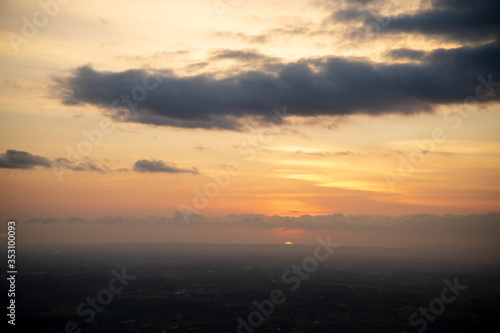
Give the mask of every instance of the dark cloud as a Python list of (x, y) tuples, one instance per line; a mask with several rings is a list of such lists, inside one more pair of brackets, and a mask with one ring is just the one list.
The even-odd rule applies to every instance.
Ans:
[(166, 164), (166, 163), (160, 160), (149, 160), (143, 159), (135, 162), (133, 169), (138, 172), (151, 173), (184, 173), (199, 174), (198, 168), (194, 167), (191, 169), (185, 169), (177, 168), (175, 164), (173, 163)]
[(57, 158), (53, 160), (48, 159), (48, 158), (36, 155), (23, 151), (19, 151), (10, 149), (0, 155), (0, 168), (17, 169), (32, 169), (36, 166), (42, 166), (47, 168), (52, 167), (72, 171), (91, 171), (103, 173), (111, 172), (114, 171), (105, 165), (98, 166), (93, 160), (86, 158), (76, 162), (74, 162), (66, 158)]
[[(256, 119), (262, 123), (271, 122), (274, 116), (271, 111), (274, 106), (286, 104), (291, 106), (291, 115), (310, 117), (322, 115), (339, 115), (360, 114), (379, 115), (387, 113), (411, 114), (424, 111), (431, 111), (435, 104), (461, 103), (468, 95), (473, 95), (480, 75), (486, 79), (490, 73), (493, 81), (500, 79), (500, 44), (491, 43), (482, 46), (433, 51), (424, 56), (421, 63), (395, 64), (375, 64), (365, 61), (340, 58), (305, 59), (294, 63), (283, 65), (274, 73), (250, 71), (220, 79), (205, 75), (179, 77), (169, 72), (158, 73), (156, 78), (162, 82), (154, 89), (147, 92), (147, 96), (130, 107), (124, 102), (119, 102), (118, 107), (109, 107), (124, 95), (130, 96), (131, 91), (143, 85), (143, 81), (149, 74), (143, 70), (129, 70), (122, 72), (99, 72), (88, 66), (78, 68), (69, 77), (57, 79), (61, 100), (67, 104), (91, 104), (99, 106), (109, 115), (116, 120), (175, 127), (241, 130), (248, 118)], [(256, 55), (232, 53), (232, 56), (252, 57)], [(491, 94), (491, 100), (498, 99), (499, 94)]]
[(463, 41), (500, 40), (500, 22), (499, 18), (500, 8), (500, 1), (496, 0), (479, 0), (475, 1), (463, 0), (434, 0), (432, 8), (428, 10), (409, 15), (402, 15), (393, 17), (389, 17), (389, 24), (381, 30), (381, 33), (415, 33), (434, 36), (442, 36), (449, 39)]
[(0, 155), (0, 168), (17, 169), (31, 169), (36, 166), (51, 167), (51, 162), (46, 158), (41, 156), (33, 155), (27, 152), (23, 151), (12, 150), (8, 150)]
[(425, 56), (426, 52), (418, 50), (407, 49), (405, 48), (403, 49), (398, 49), (389, 51), (388, 54), (389, 57), (395, 59), (419, 60), (420, 60)]
[[(115, 171), (120, 172), (127, 172), (129, 169), (123, 168), (113, 170), (104, 164), (100, 166), (94, 161), (88, 158), (85, 158), (79, 161), (72, 161), (66, 158), (57, 158), (52, 161), (48, 158), (31, 154), (27, 152), (14, 150), (8, 150), (0, 155), (0, 168), (17, 169), (31, 169), (36, 166), (51, 167), (69, 171), (90, 171), (102, 173), (106, 173)], [(147, 172), (184, 173), (199, 174), (198, 168), (187, 169), (177, 168), (174, 163), (167, 164), (163, 161), (149, 160), (137, 160), (133, 168), (137, 172)], [(29, 223), (38, 222), (34, 220)]]

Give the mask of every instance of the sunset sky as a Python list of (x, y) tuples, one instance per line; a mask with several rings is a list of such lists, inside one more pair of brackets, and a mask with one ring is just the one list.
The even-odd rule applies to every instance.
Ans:
[(395, 246), (438, 243), (465, 246), (496, 245), (500, 231), (500, 61), (499, 1), (427, 0), (418, 1), (324, 0), (184, 0), (103, 1), (5, 0), (0, 2), (0, 212), (3, 222), (13, 218), (19, 225), (18, 240), (25, 243), (118, 242), (147, 241), (275, 243), (313, 243), (317, 234), (331, 233), (335, 242), (363, 246)]

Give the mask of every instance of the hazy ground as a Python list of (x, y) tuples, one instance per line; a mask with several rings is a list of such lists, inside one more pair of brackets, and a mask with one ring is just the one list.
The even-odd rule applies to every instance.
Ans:
[[(16, 330), (23, 329), (34, 332), (103, 332), (237, 332), (239, 324), (241, 332), (384, 332), (480, 332), (493, 325), (500, 314), (500, 271), (498, 251), (491, 249), (479, 251), (452, 249), (440, 246), (398, 249), (357, 248), (341, 246), (329, 252), (316, 246), (278, 245), (208, 245), (156, 244), (120, 244), (69, 246), (19, 246), (17, 257), (18, 272), (16, 284)], [(458, 290), (442, 290), (447, 287), (445, 280), (459, 285)], [(317, 253), (324, 261), (305, 259)], [(271, 302), (271, 295), (276, 289), (282, 293)], [(428, 306), (435, 307), (429, 312), (419, 315), (420, 307), (424, 312)], [(1, 286), (8, 287), (4, 275)]]

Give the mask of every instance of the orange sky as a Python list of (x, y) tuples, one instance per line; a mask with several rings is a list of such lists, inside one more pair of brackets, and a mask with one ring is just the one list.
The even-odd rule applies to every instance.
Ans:
[[(310, 77), (326, 80), (321, 73), (329, 68), (323, 61), (340, 58), (355, 65), (370, 64), (379, 72), (402, 71), (396, 65), (424, 67), (431, 61), (388, 56), (394, 50), (410, 49), (429, 54), (440, 48), (451, 51), (466, 46), (479, 49), (492, 40), (473, 40), (398, 31), (386, 33), (397, 25), (379, 25), (380, 30), (361, 40), (353, 40), (349, 31), (358, 23), (340, 17), (348, 4), (342, 1), (244, 1), (221, 15), (208, 1), (75, 1), (58, 5), (58, 10), (28, 38), (23, 32), (23, 18), (31, 19), (40, 9), (38, 1), (5, 1), (0, 4), (0, 58), (0, 218), (23, 223), (34, 217), (66, 219), (72, 217), (92, 219), (108, 216), (145, 217), (149, 215), (173, 217), (176, 211), (191, 209), (202, 215), (224, 217), (231, 213), (289, 216), (342, 214), (347, 215), (478, 214), (497, 211), (500, 206), (500, 145), (498, 92), (472, 107), (463, 104), (465, 97), (477, 95), (480, 80), (465, 82), (462, 97), (445, 98), (439, 103), (416, 94), (410, 103), (405, 92), (382, 101), (375, 95), (373, 102), (392, 105), (389, 110), (371, 111), (370, 101), (349, 113), (334, 103), (318, 111), (314, 100), (325, 87), (310, 85), (310, 112), (297, 95), (251, 96), (259, 107), (245, 109), (245, 117), (230, 108), (219, 116), (209, 115), (215, 124), (243, 124), (238, 128), (201, 128), (199, 114), (225, 106), (233, 96), (207, 94), (207, 101), (188, 118), (189, 106), (177, 105), (178, 110), (154, 109), (161, 101), (162, 82), (178, 79), (179, 94), (190, 77), (213, 81), (203, 89), (214, 88), (225, 78), (242, 77), (251, 70), (278, 79), (289, 74), (295, 64), (307, 63)], [(102, 226), (24, 224), (26, 243), (70, 241), (80, 234), (84, 242), (131, 241), (136, 233), (144, 241), (163, 241), (260, 242), (312, 242), (315, 235), (311, 230), (300, 234), (280, 231), (240, 229), (236, 226), (195, 227), (196, 237), (181, 227), (170, 227), (170, 236), (160, 235), (154, 227), (144, 234), (129, 226), (116, 234)], [(140, 89), (148, 94), (128, 122), (111, 114), (96, 89), (95, 96), (74, 96), (84, 78), (74, 70), (85, 65), (103, 78), (125, 75), (132, 69), (163, 78), (158, 88)], [(418, 15), (433, 8), (426, 2), (410, 1), (388, 4), (378, 2), (368, 9), (385, 16)], [(344, 231), (341, 237), (356, 244), (401, 244), (382, 234), (375, 243), (369, 233), (352, 238)], [(56, 170), (48, 165), (65, 157), (74, 170)], [(162, 112), (179, 112), (179, 118), (169, 118), (167, 123), (158, 123)], [(274, 111), (287, 114), (283, 123), (268, 122)], [(86, 158), (79, 163), (68, 151), (86, 151)], [(344, 81), (334, 86), (350, 90), (358, 88)], [(74, 104), (60, 96), (70, 90)], [(437, 241), (415, 236), (415, 243)], [(12, 34), (25, 39), (13, 45)], [(495, 67), (491, 69), (494, 82), (499, 80)], [(359, 100), (369, 97), (360, 87)], [(489, 74), (478, 71), (476, 76)]]

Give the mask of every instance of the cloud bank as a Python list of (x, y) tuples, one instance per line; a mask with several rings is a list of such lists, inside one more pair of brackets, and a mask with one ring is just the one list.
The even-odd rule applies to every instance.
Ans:
[(500, 236), (500, 213), (491, 212), (483, 214), (461, 215), (448, 214), (446, 215), (422, 214), (406, 215), (397, 217), (372, 215), (352, 215), (346, 216), (342, 214), (322, 215), (313, 216), (305, 215), (299, 217), (279, 216), (271, 216), (252, 214), (231, 214), (224, 217), (219, 217), (199, 215), (190, 215), (191, 224), (187, 225), (181, 213), (177, 212), (173, 217), (164, 217), (148, 216), (144, 218), (117, 216), (110, 216), (93, 219), (86, 219), (79, 217), (72, 217), (65, 219), (53, 218), (32, 218), (25, 223), (81, 223), (88, 224), (153, 225), (183, 225), (187, 227), (202, 225), (236, 226), (269, 229), (278, 228), (289, 230), (297, 229), (312, 230), (339, 230), (355, 232), (414, 232), (434, 234), (476, 234)]
[(156, 77), (161, 82), (156, 89), (149, 91), (144, 99), (130, 107), (125, 102), (115, 103), (126, 93), (141, 85), (148, 73), (141, 69), (118, 72), (100, 72), (89, 66), (80, 67), (67, 77), (57, 79), (57, 85), (62, 102), (69, 105), (88, 104), (100, 107), (104, 113), (119, 121), (187, 128), (221, 129), (240, 130), (245, 127), (245, 119), (252, 118), (262, 123), (270, 123), (273, 117), (272, 108), (276, 105), (290, 105), (290, 114), (303, 117), (312, 117), (325, 115), (338, 116), (356, 114), (380, 115), (394, 113), (407, 115), (432, 111), (434, 106), (462, 103), (466, 97), (472, 95), (480, 82), (477, 77), (487, 78), (491, 74), (493, 84), (482, 90), (490, 94), (489, 101), (498, 101), (500, 94), (491, 92), (488, 87), (498, 91), (500, 85), (494, 82), (500, 79), (500, 44), (495, 42), (475, 47), (461, 47), (453, 49), (439, 49), (426, 54), (404, 51), (394, 52), (393, 56), (422, 57), (421, 63), (377, 64), (365, 61), (333, 57), (300, 60), (294, 63), (282, 64), (275, 72), (249, 71), (219, 79), (206, 75), (179, 77), (169, 72), (156, 73)]

